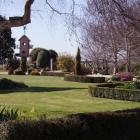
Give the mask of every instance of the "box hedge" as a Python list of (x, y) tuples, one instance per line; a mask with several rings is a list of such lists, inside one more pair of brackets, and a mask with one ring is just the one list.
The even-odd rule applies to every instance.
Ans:
[(90, 95), (91, 95), (95, 97), (105, 98), (114, 99), (120, 100), (133, 101), (138, 101), (139, 103), (140, 99), (140, 90), (128, 89), (118, 88), (114, 88), (118, 85), (121, 85), (121, 83), (117, 83), (119, 84), (114, 85), (116, 84), (102, 84), (95, 86), (89, 86), (89, 91)]
[(3, 140), (139, 140), (140, 138), (140, 110), (131, 110), (133, 111), (116, 112), (108, 113), (86, 113), (88, 114), (81, 113), (69, 116), (65, 118), (62, 118), (50, 120), (30, 121), (31, 120), (17, 121), (12, 121), (4, 122), (0, 124), (0, 139)]
[(48, 71), (44, 71), (40, 73), (42, 74), (40, 75), (47, 76), (51, 76), (64, 77), (65, 74), (68, 74), (68, 72), (62, 72)]
[(75, 75), (65, 75), (64, 78), (65, 81), (70, 81), (79, 82), (92, 83), (104, 83), (105, 81), (105, 77), (91, 77), (87, 76)]

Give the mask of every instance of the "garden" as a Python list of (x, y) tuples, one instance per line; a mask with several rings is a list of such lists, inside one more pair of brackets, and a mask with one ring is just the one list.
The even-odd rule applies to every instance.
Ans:
[[(47, 0), (43, 2), (33, 0), (19, 1), (5, 1), (0, 1), (1, 6), (0, 25), (0, 140), (88, 140), (92, 139), (101, 140), (140, 140), (140, 63), (139, 59), (140, 49), (139, 45), (140, 43), (140, 5), (138, 0), (124, 0), (120, 1), (114, 0), (92, 0), (78, 1), (74, 0), (66, 1), (55, 1)], [(49, 26), (48, 17), (50, 17), (51, 23), (55, 18), (55, 24), (52, 25), (55, 31), (54, 35), (45, 29), (38, 16), (47, 23), (47, 29)], [(65, 44), (67, 40), (66, 38), (61, 40), (62, 26), (66, 27), (69, 34), (69, 39), (70, 46)], [(19, 38), (20, 32), (13, 27), (20, 27), (23, 26), (24, 34)], [(57, 21), (59, 26), (58, 35), (54, 27)], [(30, 30), (27, 31), (27, 24), (31, 23)], [(75, 46), (77, 50), (77, 53), (71, 51)], [(19, 44), (15, 44), (18, 37)], [(36, 12), (38, 15), (31, 17)], [(11, 14), (14, 17), (6, 17)], [(17, 33), (17, 35), (12, 35), (12, 33)], [(65, 50), (66, 48), (67, 52), (60, 52)], [(23, 12), (22, 16), (18, 16)], [(62, 16), (54, 16), (58, 14)], [(30, 38), (26, 35), (29, 34)]]

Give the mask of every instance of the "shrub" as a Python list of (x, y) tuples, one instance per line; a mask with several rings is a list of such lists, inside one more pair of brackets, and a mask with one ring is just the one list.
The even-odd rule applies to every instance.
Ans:
[(113, 75), (111, 78), (112, 81), (120, 81), (121, 79), (120, 80), (120, 76), (116, 75)]
[[(121, 100), (136, 101), (140, 101), (140, 90), (133, 89), (135, 90), (130, 89), (126, 89), (122, 88), (125, 87), (122, 83), (121, 84), (117, 85), (119, 84), (107, 84), (106, 86), (106, 84), (94, 86), (89, 86), (89, 91), (90, 95), (97, 97), (103, 98), (107, 98)], [(120, 88), (115, 88), (115, 87), (119, 87)], [(129, 87), (128, 85), (127, 88)]]
[(25, 73), (23, 71), (19, 70), (15, 70), (14, 73), (16, 75), (25, 75)]
[(63, 56), (59, 56), (57, 61), (58, 63), (57, 67), (58, 69), (63, 71), (66, 72), (74, 72), (74, 61), (72, 56), (68, 55), (61, 55)]
[(64, 78), (65, 81), (70, 81), (79, 82), (92, 83), (104, 83), (105, 81), (105, 77), (92, 77), (86, 76), (72, 75), (65, 75)]
[(129, 110), (113, 112), (99, 113), (82, 113), (71, 115), (66, 118), (52, 119), (51, 120), (47, 119), (48, 120), (32, 121), (28, 120), (22, 121), (9, 121), (5, 123), (5, 122), (0, 124), (0, 128), (1, 132), (0, 135), (0, 139), (5, 140), (139, 140), (140, 138), (140, 132), (139, 134), (140, 126), (139, 124), (140, 120), (140, 112), (139, 108), (134, 110)]
[(133, 74), (129, 72), (125, 72), (121, 73), (118, 73), (112, 76), (112, 81), (131, 81), (133, 78)]
[(26, 88), (27, 86), (23, 83), (19, 83), (5, 78), (1, 78), (3, 79), (0, 79), (0, 90), (9, 90), (13, 89)]

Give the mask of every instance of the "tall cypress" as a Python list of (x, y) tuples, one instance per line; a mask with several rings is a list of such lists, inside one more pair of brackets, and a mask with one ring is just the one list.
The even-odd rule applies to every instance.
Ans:
[(76, 75), (80, 75), (81, 73), (81, 61), (80, 48), (78, 48), (76, 58), (75, 69), (75, 73)]

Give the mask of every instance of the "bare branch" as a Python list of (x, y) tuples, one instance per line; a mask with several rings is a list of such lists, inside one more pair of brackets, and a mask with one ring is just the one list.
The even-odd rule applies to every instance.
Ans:
[(23, 16), (19, 17), (9, 17), (9, 20), (0, 20), (0, 30), (8, 29), (12, 27), (17, 27), (25, 25), (31, 22), (31, 5), (33, 4), (34, 0), (26, 0), (25, 7), (24, 8), (24, 12)]

